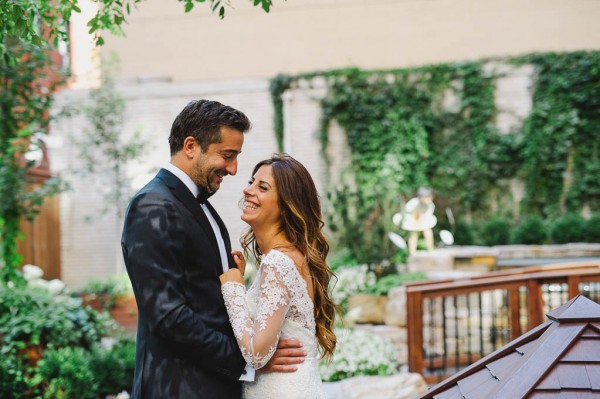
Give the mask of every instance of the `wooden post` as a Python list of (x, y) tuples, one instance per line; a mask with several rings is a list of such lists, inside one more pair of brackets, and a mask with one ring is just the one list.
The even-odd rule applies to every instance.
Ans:
[(580, 294), (579, 284), (581, 279), (579, 275), (568, 276), (567, 282), (568, 284), (568, 298), (569, 300)]
[(409, 287), (407, 287), (407, 299), (406, 303), (407, 309), (407, 329), (408, 351), (408, 356), (409, 370), (423, 375), (423, 324), (422, 303), (423, 297), (421, 292), (411, 292)]
[(541, 286), (539, 281), (535, 279), (530, 279), (527, 281), (528, 289), (528, 329), (530, 330), (537, 326), (543, 322), (543, 303)]
[(514, 286), (509, 288), (509, 312), (511, 335), (511, 340), (518, 338), (522, 334), (521, 332), (520, 315), (519, 286)]

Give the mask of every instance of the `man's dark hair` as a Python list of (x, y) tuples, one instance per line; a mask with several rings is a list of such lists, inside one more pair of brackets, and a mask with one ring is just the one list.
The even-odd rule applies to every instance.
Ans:
[(183, 144), (186, 137), (191, 136), (195, 138), (202, 148), (202, 152), (206, 152), (210, 144), (221, 142), (220, 127), (227, 127), (238, 130), (243, 133), (250, 129), (250, 122), (246, 115), (240, 111), (215, 101), (203, 100), (195, 100), (188, 103), (186, 106), (175, 119), (172, 126), (169, 138), (170, 152), (173, 155), (183, 148)]

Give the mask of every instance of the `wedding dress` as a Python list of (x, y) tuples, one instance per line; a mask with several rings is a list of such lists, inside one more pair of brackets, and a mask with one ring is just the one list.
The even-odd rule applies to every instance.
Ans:
[(273, 373), (257, 374), (254, 382), (244, 382), (243, 397), (247, 399), (304, 399), (325, 398), (318, 369), (319, 357), (318, 345), (315, 332), (314, 305), (309, 296), (306, 283), (300, 274), (293, 261), (288, 255), (276, 250), (271, 250), (267, 255), (263, 255), (256, 277), (247, 292), (242, 284), (234, 282), (226, 282), (222, 287), (223, 296), (236, 338), (246, 361), (255, 368), (260, 368), (267, 363), (275, 351), (279, 338), (293, 338), (301, 341), (307, 354), (303, 363), (297, 365), (297, 371), (290, 373)]

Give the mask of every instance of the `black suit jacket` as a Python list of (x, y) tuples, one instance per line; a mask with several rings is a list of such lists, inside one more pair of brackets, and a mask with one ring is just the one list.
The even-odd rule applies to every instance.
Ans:
[[(240, 398), (242, 386), (238, 380), (245, 366), (231, 327), (221, 293), (219, 275), (223, 272), (215, 235), (205, 214), (187, 187), (171, 172), (161, 169), (155, 178), (142, 189), (132, 200), (127, 211), (121, 243), (127, 271), (131, 280), (139, 311), (135, 372), (132, 399), (149, 399)], [(231, 246), (227, 230), (215, 210), (207, 204), (219, 225), (225, 242), (230, 267), (234, 265), (230, 254)]]

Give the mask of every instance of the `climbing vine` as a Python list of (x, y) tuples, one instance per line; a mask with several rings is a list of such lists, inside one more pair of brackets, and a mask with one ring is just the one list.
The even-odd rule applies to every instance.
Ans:
[[(444, 223), (443, 210), (448, 207), (469, 220), (486, 220), (492, 213), (514, 218), (521, 213), (532, 213), (547, 217), (570, 211), (580, 212), (584, 205), (596, 211), (600, 203), (600, 52), (577, 52), (560, 54), (536, 54), (494, 61), (510, 64), (534, 66), (531, 113), (524, 122), (522, 129), (502, 134), (496, 128), (497, 108), (495, 102), (496, 80), (504, 75), (488, 67), (492, 60), (383, 71), (367, 71), (356, 69), (329, 71), (325, 73), (295, 76), (278, 76), (270, 83), (275, 109), (275, 128), (280, 150), (283, 142), (283, 93), (293, 87), (296, 81), (324, 77), (327, 83), (327, 93), (321, 102), (322, 110), (321, 141), (325, 158), (332, 121), (336, 121), (346, 134), (351, 153), (349, 168), (342, 178), (330, 183), (326, 212), (330, 228), (339, 242), (351, 247), (355, 260), (372, 262), (387, 259), (395, 252), (385, 234), (394, 228), (390, 222), (391, 215), (422, 185), (435, 188), (437, 209), (442, 211), (438, 218)], [(509, 179), (521, 179), (526, 187), (521, 205), (515, 202), (506, 186)]]
[[(522, 63), (529, 63), (535, 66), (537, 77), (533, 97), (533, 109), (523, 129), (523, 136), (525, 144), (523, 175), (526, 181), (527, 194), (523, 204), (531, 211), (551, 215), (573, 211), (580, 211), (585, 204), (592, 210), (600, 210), (600, 134), (600, 52), (577, 52), (566, 54), (536, 54), (517, 60)], [(568, 186), (564, 186), (564, 174), (570, 175), (571, 179)]]

